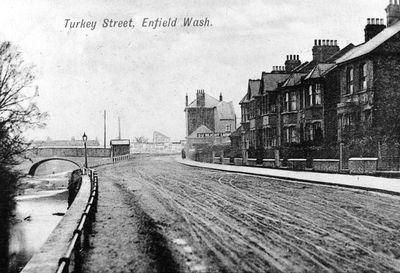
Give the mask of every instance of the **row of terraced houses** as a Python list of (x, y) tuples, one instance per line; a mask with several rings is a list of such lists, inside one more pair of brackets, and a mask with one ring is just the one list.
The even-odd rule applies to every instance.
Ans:
[(336, 40), (315, 40), (312, 49), (312, 60), (302, 63), (298, 55), (288, 55), (284, 66), (274, 66), (271, 72), (262, 72), (260, 79), (249, 79), (247, 92), (240, 103), (241, 109), (241, 125), (231, 136), (232, 144), (243, 158), (304, 158), (308, 157), (319, 158), (336, 158), (340, 156), (347, 158), (354, 156), (361, 157), (376, 157), (380, 159), (380, 168), (393, 169), (396, 164), (398, 169), (400, 130), (400, 6), (398, 0), (391, 0), (386, 9), (387, 15), (387, 26), (382, 19), (369, 18), (365, 27), (365, 42), (359, 45), (350, 44), (341, 49)]

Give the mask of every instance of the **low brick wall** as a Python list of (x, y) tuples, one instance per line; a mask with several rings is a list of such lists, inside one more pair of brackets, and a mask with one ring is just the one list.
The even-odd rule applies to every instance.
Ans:
[(377, 171), (377, 167), (378, 159), (376, 158), (350, 158), (348, 162), (349, 170), (350, 174), (375, 174)]
[(323, 172), (338, 173), (340, 168), (340, 161), (336, 159), (313, 159), (313, 169), (314, 171)]
[(214, 157), (213, 159), (213, 163), (216, 164), (221, 164), (221, 162), (220, 157)]
[(241, 158), (234, 158), (234, 164), (237, 166), (242, 166), (243, 164), (243, 159)]
[(275, 159), (264, 159), (263, 162), (263, 167), (274, 168), (275, 168)]
[(247, 165), (250, 166), (256, 166), (256, 161), (258, 161), (254, 158), (249, 158), (248, 161)]
[(306, 159), (288, 159), (288, 167), (289, 169), (298, 170), (304, 170), (306, 167)]
[(230, 158), (223, 158), (222, 164), (225, 165), (230, 165)]

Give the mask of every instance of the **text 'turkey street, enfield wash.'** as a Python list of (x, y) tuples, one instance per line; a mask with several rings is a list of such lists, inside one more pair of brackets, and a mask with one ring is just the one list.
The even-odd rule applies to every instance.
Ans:
[[(165, 18), (160, 17), (156, 18), (150, 18), (146, 17), (142, 19), (141, 27), (144, 28), (154, 29), (161, 28), (189, 27), (212, 27), (212, 23), (208, 17), (203, 17), (195, 18), (197, 17), (171, 18), (173, 17)], [(88, 20), (86, 19), (74, 20), (67, 18), (64, 21), (64, 28), (71, 29), (82, 29), (95, 30), (98, 25), (99, 25), (103, 28), (108, 28), (112, 29), (117, 28), (128, 28), (135, 29), (135, 24), (132, 18), (124, 20), (118, 20), (110, 18), (105, 18), (98, 24), (98, 20)]]

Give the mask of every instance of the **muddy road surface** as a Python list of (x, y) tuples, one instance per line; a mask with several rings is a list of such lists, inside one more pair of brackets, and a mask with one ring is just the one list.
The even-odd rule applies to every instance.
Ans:
[(400, 272), (400, 198), (363, 191), (291, 182), (270, 178), (263, 178), (184, 166), (174, 161), (173, 157), (143, 157), (109, 166), (99, 168), (99, 206), (92, 241), (93, 246), (85, 257), (84, 272)]

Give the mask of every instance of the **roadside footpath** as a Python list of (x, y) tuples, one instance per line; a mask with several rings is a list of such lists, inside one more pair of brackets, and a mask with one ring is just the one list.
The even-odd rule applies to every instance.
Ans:
[(255, 167), (240, 166), (213, 164), (193, 161), (189, 159), (176, 158), (177, 162), (189, 166), (218, 170), (237, 173), (262, 176), (309, 183), (320, 184), (373, 191), (397, 195), (400, 195), (400, 179), (396, 178), (386, 178), (363, 175), (353, 175), (343, 174), (325, 173), (302, 171), (295, 171), (278, 169)]

